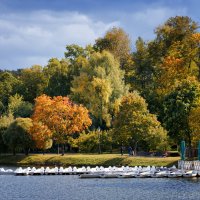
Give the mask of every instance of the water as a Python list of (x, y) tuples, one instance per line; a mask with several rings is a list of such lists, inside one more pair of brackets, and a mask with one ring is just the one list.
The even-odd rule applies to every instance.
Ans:
[(196, 200), (200, 199), (199, 193), (200, 185), (200, 178), (185, 179), (183, 178), (176, 179), (164, 178), (142, 178), (120, 179), (119, 178), (113, 179), (79, 179), (77, 175), (63, 176), (25, 176), (0, 175), (0, 200), (52, 200), (50, 199), (59, 200), (152, 200), (156, 199), (157, 200), (161, 199), (172, 200), (174, 199), (179, 200)]

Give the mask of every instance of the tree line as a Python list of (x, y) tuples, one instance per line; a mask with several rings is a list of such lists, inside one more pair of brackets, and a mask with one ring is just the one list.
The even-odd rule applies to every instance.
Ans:
[(27, 68), (14, 71), (5, 70), (0, 72), (0, 149), (2, 153), (11, 149), (14, 154), (16, 150), (24, 149), (27, 154), (29, 148), (48, 149), (54, 144), (62, 144), (62, 154), (66, 144), (72, 148), (76, 148), (81, 152), (93, 152), (112, 151), (120, 146), (132, 146), (135, 151), (140, 150), (148, 151), (165, 150), (178, 145), (181, 140), (185, 140), (190, 148), (195, 147), (197, 142), (200, 138), (199, 126), (200, 95), (200, 36), (198, 24), (187, 16), (170, 17), (166, 22), (155, 29), (155, 36), (154, 40), (146, 41), (140, 37), (136, 41), (134, 49), (132, 48), (129, 36), (122, 28), (115, 27), (107, 31), (103, 37), (96, 39), (95, 44), (82, 47), (75, 44), (65, 46), (64, 59), (51, 58), (45, 66), (36, 65)]

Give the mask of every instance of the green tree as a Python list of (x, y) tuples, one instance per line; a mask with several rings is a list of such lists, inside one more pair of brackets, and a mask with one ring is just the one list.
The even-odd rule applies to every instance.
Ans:
[(193, 107), (190, 112), (189, 115), (189, 126), (191, 131), (191, 135), (192, 145), (193, 147), (197, 146), (198, 141), (200, 141), (200, 130), (199, 132), (200, 128), (200, 99), (198, 99), (197, 106), (198, 107)]
[(186, 140), (189, 146), (190, 149), (192, 145), (192, 127), (190, 127), (189, 118), (191, 110), (198, 106), (198, 101), (200, 97), (200, 86), (198, 82), (194, 79), (191, 78), (184, 81), (173, 91), (168, 95), (166, 97), (163, 103), (164, 110), (163, 111), (163, 121), (167, 130), (168, 130), (169, 136), (173, 139), (176, 144), (179, 144), (181, 140)]
[(167, 134), (154, 114), (149, 113), (146, 102), (137, 92), (133, 92), (128, 94), (128, 95), (123, 97), (120, 105), (118, 113), (116, 115), (114, 123), (113, 136), (115, 140), (119, 142), (127, 145), (134, 144), (134, 148), (135, 154), (139, 143), (146, 142), (150, 150), (160, 149), (164, 149), (166, 147), (167, 139)]
[(67, 45), (66, 47), (65, 58), (69, 60), (71, 64), (74, 64), (75, 63), (77, 58), (79, 57), (83, 57), (85, 58), (90, 56), (95, 51), (91, 45), (88, 45), (84, 48), (78, 45), (73, 44), (71, 45)]
[(69, 67), (69, 63), (65, 60), (64, 59), (60, 61), (56, 58), (51, 58), (53, 59), (50, 59), (48, 64), (44, 69), (45, 76), (48, 77), (48, 84), (45, 90), (45, 93), (50, 96), (52, 97), (55, 96), (64, 96), (69, 95), (70, 91), (71, 84), (70, 83)]
[(28, 155), (29, 149), (33, 146), (33, 142), (31, 137), (29, 133), (30, 129), (32, 125), (32, 120), (29, 118), (18, 118), (13, 121), (4, 133), (3, 135), (3, 139), (6, 145), (8, 145), (12, 150), (14, 156), (16, 153), (16, 149), (24, 149), (25, 155)]
[(18, 88), (19, 84), (20, 86), (20, 81), (11, 74), (12, 73), (6, 72), (4, 72), (0, 74), (0, 97), (1, 107), (2, 111), (6, 111), (7, 106), (8, 104), (8, 100), (10, 95), (13, 95), (17, 92)]
[(4, 133), (12, 122), (13, 122), (14, 119), (12, 115), (11, 114), (9, 115), (5, 115), (0, 117), (0, 153), (3, 152), (5, 152), (7, 150), (7, 146), (5, 144), (3, 140), (3, 135)]
[(22, 86), (20, 94), (23, 95), (25, 101), (29, 101), (29, 102), (33, 103), (35, 98), (40, 95), (44, 93), (44, 89), (46, 88), (47, 84), (47, 79), (44, 74), (43, 72), (43, 68), (42, 67), (38, 65), (35, 65), (30, 68), (23, 69), (21, 70), (20, 79), (22, 82), (23, 83)]
[(104, 131), (94, 130), (96, 131), (91, 131), (88, 133), (81, 133), (79, 137), (78, 138), (73, 140), (73, 146), (78, 147), (80, 152), (87, 152), (85, 153), (94, 152), (100, 152), (98, 153), (105, 151), (112, 151), (112, 136), (110, 132), (108, 131)]
[(99, 121), (101, 129), (104, 121), (108, 127), (111, 125), (111, 121), (114, 114), (114, 105), (116, 100), (120, 98), (125, 94), (126, 94), (128, 89), (125, 85), (123, 80), (124, 76), (123, 71), (119, 68), (119, 64), (109, 52), (104, 51), (101, 53), (96, 53), (92, 54), (90, 58), (86, 59), (85, 60), (80, 71), (80, 75), (75, 77), (72, 83), (71, 94), (72, 98), (77, 102), (84, 104), (89, 110)]
[(20, 117), (30, 117), (32, 113), (33, 109), (33, 105), (31, 103), (23, 101), (23, 97), (18, 94), (16, 94), (14, 95), (9, 97), (8, 109), (8, 113), (12, 114), (15, 118)]

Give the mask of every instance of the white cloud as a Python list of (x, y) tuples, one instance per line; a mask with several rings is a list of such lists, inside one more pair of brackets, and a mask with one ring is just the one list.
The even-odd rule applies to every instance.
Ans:
[(75, 43), (84, 46), (90, 43), (94, 43), (95, 39), (103, 35), (108, 28), (116, 26), (120, 23), (116, 21), (107, 23), (100, 21), (95, 21), (85, 15), (75, 12), (61, 12), (39, 11), (28, 13), (17, 13), (4, 15), (0, 15), (0, 69), (13, 69), (27, 67), (36, 64), (45, 65), (50, 57), (56, 57), (60, 58), (64, 56), (65, 47), (66, 45)]
[(83, 46), (87, 44), (92, 43), (99, 37), (103, 35), (108, 29), (114, 26), (121, 26), (129, 34), (133, 44), (138, 37), (139, 36), (146, 40), (154, 39), (154, 29), (165, 22), (170, 17), (178, 15), (187, 15), (187, 10), (185, 7), (173, 8), (154, 4), (153, 6), (139, 7), (136, 11), (124, 13), (124, 11), (118, 12), (114, 11), (110, 11), (108, 15), (102, 13), (98, 21), (93, 19), (96, 17), (95, 12), (92, 17), (77, 12), (41, 11), (35, 11), (29, 12), (0, 14), (0, 69), (13, 69), (27, 67), (35, 64), (46, 65), (48, 60), (52, 57), (62, 58), (64, 56), (65, 46), (74, 43)]

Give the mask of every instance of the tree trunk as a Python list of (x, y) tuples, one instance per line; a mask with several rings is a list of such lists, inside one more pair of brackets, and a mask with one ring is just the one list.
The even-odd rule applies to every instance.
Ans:
[(16, 154), (15, 147), (13, 147), (13, 156), (17, 155)]
[(65, 147), (63, 143), (62, 146), (62, 155), (63, 157), (65, 152), (64, 149), (65, 151), (64, 147)]
[[(192, 158), (193, 154), (192, 156), (192, 147), (191, 136), (191, 132), (192, 131), (188, 130), (188, 157), (191, 158)], [(189, 124), (189, 123), (188, 122), (188, 124)]]
[(59, 143), (57, 149), (57, 154), (59, 154), (59, 147), (60, 149), (59, 145)]
[(137, 147), (138, 141), (136, 141), (134, 145), (134, 154), (136, 157), (137, 153)]
[(25, 148), (24, 150), (25, 152), (26, 157), (29, 153), (29, 148)]

